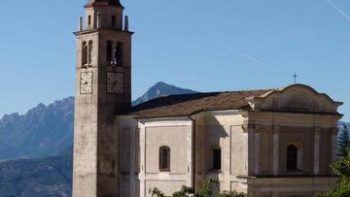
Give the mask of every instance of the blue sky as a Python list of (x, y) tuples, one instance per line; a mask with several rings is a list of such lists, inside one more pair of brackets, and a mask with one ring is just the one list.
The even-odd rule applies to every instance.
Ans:
[[(156, 82), (160, 81), (200, 91), (212, 91), (266, 88), (285, 86), (293, 82), (292, 74), (298, 73), (298, 82), (308, 84), (321, 92), (325, 92), (336, 100), (346, 102), (339, 110), (345, 114), (344, 120), (350, 121), (350, 92), (348, 87), (350, 71), (350, 0), (344, 0), (190, 0), (121, 0), (125, 8), (125, 13), (129, 15), (131, 29), (136, 32), (133, 41), (133, 98), (141, 95)], [(0, 7), (0, 56), (1, 60), (0, 85), (1, 94), (0, 101), (0, 118), (3, 114), (15, 112), (23, 113), (40, 103), (48, 104), (55, 100), (74, 95), (74, 55), (75, 39), (72, 33), (77, 29), (79, 16), (83, 14), (83, 4), (88, 0), (64, 0), (54, 1), (40, 0), (32, 1), (24, 0), (19, 3), (15, 1), (4, 1)]]

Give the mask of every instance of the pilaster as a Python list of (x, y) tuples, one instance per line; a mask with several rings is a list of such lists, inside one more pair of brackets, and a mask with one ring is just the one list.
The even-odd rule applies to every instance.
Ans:
[(190, 126), (191, 128), (187, 134), (187, 148), (188, 146), (187, 153), (187, 172), (188, 174), (186, 182), (187, 182), (187, 186), (194, 187), (194, 182), (193, 175), (194, 177), (193, 169), (194, 147), (194, 143), (193, 145), (194, 140), (193, 136), (194, 132), (194, 129), (193, 129), (195, 125), (193, 125), (194, 121), (192, 121)]
[(319, 128), (315, 128), (314, 133), (314, 175), (315, 175), (319, 174), (320, 158), (320, 133), (321, 129)]
[(250, 124), (246, 124), (242, 126), (243, 132), (248, 134), (248, 140), (247, 145), (244, 141), (242, 145), (247, 146), (248, 154), (247, 158), (248, 160), (248, 168), (249, 174), (259, 175), (260, 169), (260, 125)]
[(260, 126), (258, 125), (254, 125), (253, 129), (252, 127), (252, 131), (254, 134), (254, 171), (255, 175), (258, 175), (260, 172), (260, 140)]
[(242, 151), (243, 149), (243, 158), (242, 158), (244, 162), (244, 174), (247, 175), (249, 174), (249, 167), (250, 169), (249, 162), (249, 150), (250, 152), (249, 145), (249, 137), (248, 126), (249, 125), (246, 124), (242, 125), (243, 137), (242, 136), (243, 140), (242, 145), (243, 146)]
[(140, 197), (144, 197), (146, 193), (145, 176), (145, 166), (146, 160), (145, 162), (146, 154), (146, 149), (145, 151), (146, 145), (146, 141), (145, 143), (146, 138), (145, 125), (139, 122), (138, 124), (140, 129), (139, 131), (140, 133), (140, 170), (139, 174), (140, 184)]
[(278, 126), (273, 126), (273, 163), (273, 175), (276, 176), (279, 174), (279, 143), (280, 127)]
[(337, 128), (333, 128), (331, 129), (332, 135), (332, 163), (336, 161), (337, 155)]

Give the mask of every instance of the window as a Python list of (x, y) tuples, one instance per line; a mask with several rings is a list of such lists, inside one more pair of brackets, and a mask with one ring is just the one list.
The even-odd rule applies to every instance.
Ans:
[(159, 170), (162, 171), (170, 171), (170, 148), (167, 146), (161, 146), (159, 149)]
[(91, 41), (89, 41), (88, 52), (88, 64), (91, 65), (92, 64), (92, 60), (93, 46), (93, 42)]
[(111, 64), (112, 62), (112, 51), (113, 45), (112, 41), (107, 41), (106, 54), (106, 59), (108, 64)]
[(219, 148), (215, 148), (217, 149), (213, 149), (212, 155), (213, 159), (213, 170), (221, 170), (221, 149)]
[(111, 18), (111, 24), (114, 29), (116, 26), (116, 16), (113, 15)]
[(287, 148), (287, 171), (296, 171), (298, 167), (298, 148), (294, 145), (289, 145)]
[(88, 49), (87, 44), (88, 43), (84, 42), (82, 44), (82, 61), (81, 59), (82, 63), (82, 66), (85, 66), (87, 63), (87, 57)]

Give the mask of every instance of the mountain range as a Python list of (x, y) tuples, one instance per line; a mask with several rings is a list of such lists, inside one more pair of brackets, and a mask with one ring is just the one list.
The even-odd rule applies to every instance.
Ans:
[(26, 114), (22, 115), (16, 113), (9, 115), (5, 115), (0, 121), (0, 160), (26, 159), (27, 158), (38, 158), (56, 155), (66, 147), (72, 144), (73, 119), (74, 115), (73, 111), (74, 105), (74, 97), (70, 97), (65, 99), (55, 102), (47, 106), (40, 104), (27, 112)]

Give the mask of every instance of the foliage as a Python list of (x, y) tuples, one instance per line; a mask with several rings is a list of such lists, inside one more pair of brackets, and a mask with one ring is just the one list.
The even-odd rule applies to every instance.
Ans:
[(221, 192), (220, 197), (245, 197), (248, 196), (244, 193), (239, 193), (235, 191), (232, 191), (228, 192), (226, 191), (222, 193)]
[[(246, 197), (247, 195), (243, 193), (239, 193), (235, 191), (225, 192), (219, 194), (219, 189), (218, 180), (210, 178), (211, 179), (208, 179), (202, 184), (197, 193), (193, 195), (194, 192), (193, 189), (185, 186), (182, 186), (181, 190), (173, 193), (171, 197), (191, 197), (189, 196), (198, 197)], [(168, 197), (157, 188), (153, 188), (155, 189), (150, 190), (152, 197)]]
[[(182, 186), (181, 190), (173, 193), (172, 196), (173, 197), (188, 197), (190, 196), (188, 195), (193, 193), (193, 189), (189, 187), (183, 186)], [(148, 192), (151, 193), (152, 197), (167, 197), (166, 195), (157, 188), (156, 187), (154, 188), (153, 189)]]
[(198, 197), (213, 197), (217, 193), (218, 187), (218, 180), (217, 180), (210, 178), (206, 180), (199, 189), (197, 194), (195, 195)]
[(162, 192), (157, 188), (156, 187), (154, 188), (148, 192), (151, 193), (152, 197), (155, 197), (153, 196), (158, 197), (166, 197), (163, 192)]
[(349, 147), (350, 149), (350, 141), (349, 132), (347, 127), (344, 123), (343, 125), (343, 130), (342, 128), (341, 132), (338, 142), (338, 155), (339, 157), (343, 157), (346, 155), (346, 151)]
[(342, 157), (340, 158), (333, 164), (331, 166), (335, 173), (340, 176), (338, 181), (337, 184), (336, 188), (330, 191), (318, 194), (319, 197), (349, 197), (350, 195), (350, 149), (347, 149), (346, 154)]
[(192, 193), (194, 192), (192, 188), (184, 186), (182, 186), (181, 190), (174, 193), (173, 193), (172, 197), (189, 197), (190, 194), (194, 194)]

